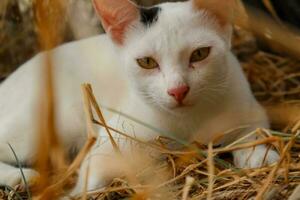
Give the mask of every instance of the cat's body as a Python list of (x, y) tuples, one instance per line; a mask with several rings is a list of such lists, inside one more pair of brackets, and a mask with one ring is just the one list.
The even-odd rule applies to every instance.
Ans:
[[(106, 0), (94, 0), (95, 6), (110, 37), (104, 35), (63, 46), (53, 51), (55, 83), (58, 104), (58, 130), (67, 150), (81, 146), (85, 137), (84, 118), (80, 85), (83, 81), (92, 83), (96, 94), (102, 104), (127, 114), (168, 133), (177, 139), (196, 140), (202, 143), (208, 143), (221, 133), (240, 126), (248, 126), (239, 134), (243, 134), (260, 127), (268, 127), (268, 121), (264, 111), (255, 100), (238, 62), (230, 51), (231, 26), (220, 22), (210, 15), (197, 7), (197, 0), (180, 3), (168, 3), (149, 9), (140, 9), (126, 0), (117, 0), (113, 2)], [(20, 179), (19, 170), (3, 163), (15, 164), (15, 160), (7, 144), (11, 144), (22, 162), (30, 163), (35, 153), (36, 139), (35, 125), (38, 118), (36, 107), (39, 101), (39, 82), (42, 72), (41, 64), (43, 55), (39, 55), (24, 65), (0, 86), (0, 184), (16, 184)], [(106, 161), (102, 155), (113, 152), (111, 144), (108, 142), (93, 149), (92, 154), (98, 155), (92, 158), (88, 190), (105, 184), (105, 177), (117, 175), (118, 165), (106, 175), (101, 166)], [(124, 117), (114, 113), (109, 121), (110, 125), (142, 140), (151, 140), (160, 134)], [(241, 150), (234, 153), (235, 164), (239, 167), (260, 167), (264, 158), (265, 146), (258, 146), (252, 154), (252, 149)], [(83, 190), (86, 171), (86, 161), (82, 167), (75, 193)], [(271, 149), (266, 157), (266, 165), (274, 162), (279, 156)], [(220, 143), (232, 142), (236, 137), (226, 136)], [(122, 140), (118, 140), (122, 149), (126, 150), (127, 146)], [(104, 130), (100, 130), (101, 139), (107, 136)], [(32, 171), (27, 171), (29, 177), (35, 173)], [(14, 176), (7, 176), (8, 172)]]
[[(57, 113), (57, 127), (66, 150), (72, 150), (76, 147), (80, 148), (85, 141), (86, 137), (85, 117), (83, 111), (82, 95), (80, 88), (81, 84), (87, 82), (93, 84), (94, 89), (97, 90), (98, 97), (104, 105), (110, 106), (116, 108), (122, 96), (127, 93), (126, 81), (122, 80), (122, 74), (110, 40), (106, 35), (99, 36), (64, 45), (54, 50), (52, 55), (54, 70)], [(10, 163), (15, 164), (15, 159), (7, 143), (9, 142), (16, 152), (20, 161), (25, 164), (30, 164), (33, 158), (36, 154), (35, 150), (38, 133), (39, 113), (40, 104), (42, 97), (39, 91), (44, 89), (43, 86), (45, 53), (38, 55), (21, 67), (0, 85), (0, 92), (1, 96), (0, 105), (0, 160), (6, 163)], [(0, 164), (0, 177), (3, 177), (1, 173), (8, 173), (9, 171), (2, 169)], [(10, 181), (6, 182), (0, 178), (0, 184), (10, 184)], [(19, 169), (16, 168), (15, 173), (19, 174)]]

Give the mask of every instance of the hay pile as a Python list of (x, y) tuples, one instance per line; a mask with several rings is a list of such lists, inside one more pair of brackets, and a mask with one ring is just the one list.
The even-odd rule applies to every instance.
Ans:
[[(149, 167), (151, 174), (151, 179), (161, 180), (158, 184), (150, 184), (146, 180), (134, 183), (128, 182), (126, 178), (120, 177), (112, 182), (109, 187), (86, 193), (82, 196), (95, 200), (132, 199), (136, 200), (149, 199), (180, 199), (184, 200), (213, 199), (219, 200), (234, 199), (264, 199), (269, 200), (296, 199), (300, 196), (290, 197), (300, 182), (300, 125), (299, 121), (300, 105), (299, 99), (300, 93), (300, 61), (290, 56), (262, 50), (265, 45), (258, 42), (252, 34), (240, 28), (236, 28), (233, 45), (235, 53), (239, 59), (251, 84), (254, 94), (266, 107), (272, 121), (272, 130), (258, 130), (248, 135), (257, 134), (264, 136), (262, 140), (251, 143), (237, 145), (236, 143), (220, 148), (213, 148), (212, 143), (207, 147), (196, 143), (182, 151), (175, 151), (167, 149), (165, 145), (169, 140), (165, 138), (159, 138), (151, 147), (163, 152), (163, 157), (153, 166)], [(227, 154), (236, 149), (255, 146), (253, 145), (264, 143), (276, 149), (281, 153), (281, 159), (278, 164), (260, 169), (236, 169), (232, 164), (232, 158)], [(61, 189), (74, 182), (72, 174), (78, 167), (83, 157), (95, 141), (93, 131), (89, 130), (89, 139), (78, 158), (68, 168), (64, 162), (61, 166), (53, 164), (52, 169), (67, 169), (57, 178), (42, 177), (44, 182), (52, 186), (45, 188), (32, 188), (40, 195), (40, 199), (48, 199), (62, 192)], [(87, 126), (91, 128), (91, 124), (95, 122), (90, 116), (90, 107), (96, 110), (100, 120), (99, 124), (103, 126), (105, 122), (97, 106), (90, 87), (84, 85), (85, 106), (88, 118)], [(0, 192), (0, 199), (27, 199), (28, 196), (24, 188), (2, 188)], [(167, 180), (159, 179), (165, 170), (173, 173)], [(52, 148), (60, 149), (59, 144), (55, 144)], [(136, 179), (140, 180), (143, 171)], [(112, 131), (111, 127), (105, 127)]]

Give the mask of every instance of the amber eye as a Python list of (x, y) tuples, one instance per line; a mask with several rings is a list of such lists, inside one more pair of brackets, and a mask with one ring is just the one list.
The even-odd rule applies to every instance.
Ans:
[(211, 48), (212, 47), (201, 47), (203, 48), (199, 48), (192, 53), (190, 59), (190, 63), (193, 63), (201, 61), (207, 58), (209, 55)]
[(154, 69), (159, 67), (159, 65), (153, 58), (149, 57), (147, 57), (143, 58), (137, 59), (137, 62), (139, 66), (145, 69)]

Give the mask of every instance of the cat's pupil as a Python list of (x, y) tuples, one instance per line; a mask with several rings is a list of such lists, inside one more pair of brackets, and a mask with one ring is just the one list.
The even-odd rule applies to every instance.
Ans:
[(198, 49), (197, 54), (200, 58), (202, 56), (202, 52), (199, 50)]

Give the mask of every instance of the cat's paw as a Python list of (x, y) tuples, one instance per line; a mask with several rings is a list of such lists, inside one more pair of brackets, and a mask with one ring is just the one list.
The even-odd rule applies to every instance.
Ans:
[[(15, 171), (8, 172), (7, 177), (6, 175), (7, 179), (5, 183), (5, 184), (10, 186), (13, 187), (17, 186), (23, 188), (21, 187), (25, 187), (25, 184), (24, 179), (20, 171), (21, 170), (13, 170)], [(39, 175), (39, 173), (32, 169), (23, 169), (24, 176), (27, 184), (29, 185), (33, 185), (37, 179), (37, 178)]]
[(235, 166), (239, 168), (259, 168), (261, 167), (270, 165), (278, 161), (280, 157), (278, 153), (275, 151), (271, 149), (268, 150), (265, 145), (259, 145), (261, 146), (257, 146), (254, 148), (245, 149), (236, 151), (233, 153)]

